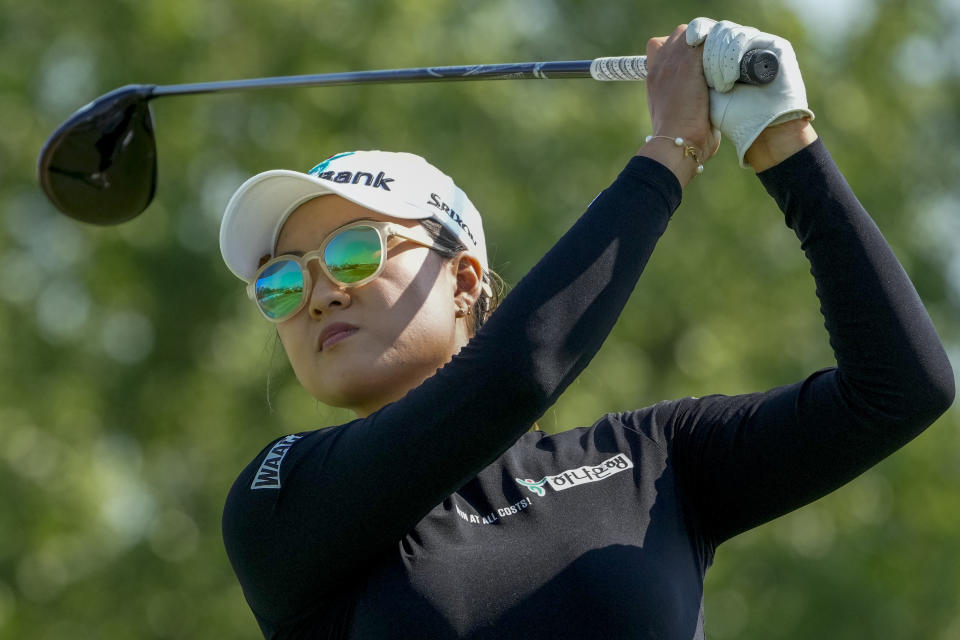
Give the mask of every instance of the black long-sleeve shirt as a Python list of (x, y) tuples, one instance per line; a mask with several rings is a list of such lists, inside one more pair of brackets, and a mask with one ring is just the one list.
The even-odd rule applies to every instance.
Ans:
[(939, 339), (908, 277), (819, 140), (759, 177), (796, 233), (809, 260), (837, 364), (794, 384), (755, 394), (680, 399), (600, 418), (594, 425), (550, 435), (527, 430), (589, 362), (613, 326), (680, 199), (680, 185), (666, 167), (637, 156), (518, 285), (469, 344), (444, 367), (404, 397), (363, 419), (282, 439), (267, 446), (240, 475), (228, 497), (222, 524), (227, 551), (260, 627), (267, 638), (522, 638), (613, 637), (680, 639), (703, 638), (703, 580), (718, 543), (829, 493), (903, 445), (936, 419), (954, 400), (953, 374)]

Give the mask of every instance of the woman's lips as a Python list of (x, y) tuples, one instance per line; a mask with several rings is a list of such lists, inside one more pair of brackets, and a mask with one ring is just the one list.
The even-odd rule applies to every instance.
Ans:
[(321, 333), (318, 339), (319, 350), (322, 351), (347, 338), (357, 331), (358, 327), (345, 323), (334, 323), (325, 328)]

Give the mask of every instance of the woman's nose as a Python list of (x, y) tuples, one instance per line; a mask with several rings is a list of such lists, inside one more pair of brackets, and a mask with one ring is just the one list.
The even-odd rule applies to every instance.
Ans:
[(308, 306), (310, 316), (315, 319), (319, 319), (326, 312), (335, 308), (343, 309), (349, 306), (351, 302), (351, 296), (347, 288), (332, 281), (322, 270), (317, 263), (313, 262), (309, 266), (311, 273), (312, 284)]

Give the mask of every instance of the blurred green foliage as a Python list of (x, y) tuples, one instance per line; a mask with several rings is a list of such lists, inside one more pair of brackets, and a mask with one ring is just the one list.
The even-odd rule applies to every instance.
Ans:
[[(264, 444), (279, 435), (345, 421), (349, 414), (318, 405), (299, 388), (273, 335), (218, 257), (217, 222), (229, 195), (249, 174), (276, 167), (305, 169), (338, 150), (377, 148), (418, 152), (455, 177), (485, 215), (491, 264), (515, 283), (619, 170), (650, 129), (642, 85), (586, 81), (504, 82), (286, 90), (161, 100), (154, 104), (160, 157), (158, 198), (139, 219), (115, 228), (84, 227), (58, 215), (38, 192), (34, 162), (45, 137), (77, 107), (115, 87), (362, 69), (593, 57), (644, 52), (645, 41), (705, 12), (789, 37), (798, 53), (819, 132), (912, 276), (954, 358), (960, 364), (960, 154), (960, 4), (955, 0), (876, 0), (597, 4), (579, 0), (489, 0), (483, 3), (277, 0), (0, 2), (0, 496), (0, 638), (259, 638), (222, 548), (218, 523), (225, 494), (235, 475)], [(693, 183), (614, 333), (595, 361), (540, 423), (550, 432), (589, 423), (601, 414), (679, 396), (752, 391), (794, 381), (833, 361), (807, 265), (772, 201), (727, 145)], [(723, 545), (707, 580), (706, 627), (709, 638), (960, 638), (960, 420), (956, 408), (903, 450), (834, 494)]]

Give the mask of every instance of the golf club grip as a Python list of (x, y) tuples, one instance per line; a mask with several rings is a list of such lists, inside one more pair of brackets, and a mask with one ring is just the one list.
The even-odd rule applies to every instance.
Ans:
[[(590, 66), (590, 76), (599, 81), (628, 81), (645, 80), (647, 76), (647, 61), (646, 56), (622, 56), (618, 57), (605, 57), (594, 59)], [(746, 52), (740, 62), (740, 77), (738, 82), (746, 84), (761, 85), (771, 83), (776, 77), (779, 70), (779, 62), (774, 52), (764, 49), (754, 49)]]

